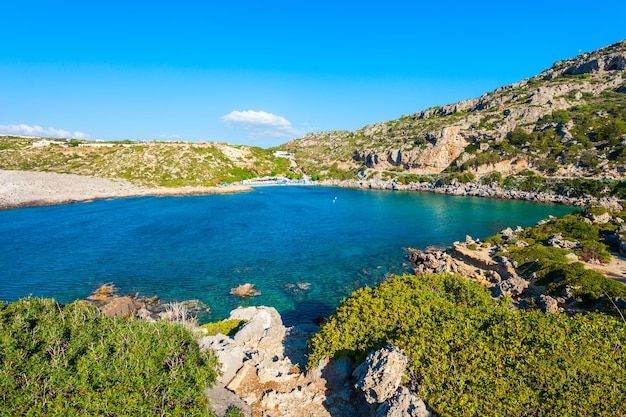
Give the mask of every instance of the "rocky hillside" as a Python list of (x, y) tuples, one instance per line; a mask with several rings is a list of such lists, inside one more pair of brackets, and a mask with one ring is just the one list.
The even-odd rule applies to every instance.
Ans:
[(257, 176), (281, 174), (290, 176), (297, 175), (290, 171), (291, 163), (288, 158), (276, 158), (272, 151), (254, 147), (229, 145), (222, 143), (166, 143), (160, 142), (138, 143), (110, 143), (56, 140), (41, 140), (33, 138), (11, 137), (0, 137), (0, 169), (45, 171), (102, 177), (126, 179), (138, 184), (159, 186), (213, 185), (240, 180)]
[(623, 179), (626, 175), (626, 40), (596, 51), (580, 55), (575, 58), (555, 63), (553, 67), (533, 77), (485, 94), (480, 97), (441, 107), (435, 107), (393, 120), (369, 125), (355, 131), (335, 131), (309, 134), (284, 145), (284, 149), (294, 152), (297, 161), (308, 174), (324, 178), (355, 179), (358, 171), (370, 178), (383, 174), (399, 177), (409, 174), (438, 174), (442, 172), (467, 172), (478, 178), (494, 171), (507, 175), (528, 171), (555, 177), (586, 177)]

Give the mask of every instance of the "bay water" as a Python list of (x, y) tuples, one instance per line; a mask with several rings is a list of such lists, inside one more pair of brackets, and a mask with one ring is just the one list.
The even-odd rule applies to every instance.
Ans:
[[(529, 226), (550, 215), (559, 216), (573, 211), (572, 207), (413, 192), (379, 191), (310, 186), (306, 187), (260, 187), (243, 194), (182, 197), (143, 197), (107, 200), (56, 206), (24, 208), (0, 211), (0, 300), (13, 301), (26, 296), (53, 297), (62, 303), (85, 297), (102, 284), (112, 282), (124, 293), (157, 296), (166, 301), (198, 299), (209, 305), (212, 311), (200, 317), (201, 321), (219, 320), (227, 316), (229, 311), (241, 305), (265, 305), (277, 307), (287, 325), (310, 322), (319, 316), (328, 315), (356, 288), (375, 285), (392, 274), (411, 272), (404, 248), (448, 245), (469, 235), (475, 238), (485, 238), (507, 227)], [(230, 294), (231, 288), (250, 282), (263, 294), (245, 300)]]

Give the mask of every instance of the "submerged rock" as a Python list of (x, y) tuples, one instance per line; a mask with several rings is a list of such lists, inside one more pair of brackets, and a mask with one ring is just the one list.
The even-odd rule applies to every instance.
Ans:
[(238, 296), (242, 298), (247, 298), (261, 295), (261, 292), (255, 288), (254, 284), (247, 283), (231, 289), (230, 294)]

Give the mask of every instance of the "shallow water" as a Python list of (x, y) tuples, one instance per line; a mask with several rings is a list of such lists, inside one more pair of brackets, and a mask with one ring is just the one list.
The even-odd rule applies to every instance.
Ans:
[[(230, 310), (240, 305), (269, 305), (278, 308), (287, 324), (309, 322), (318, 316), (328, 314), (355, 289), (380, 282), (386, 274), (411, 272), (403, 248), (448, 245), (469, 235), (483, 239), (506, 227), (528, 226), (549, 215), (561, 215), (572, 211), (572, 207), (411, 192), (376, 191), (320, 187), (266, 187), (242, 194), (187, 197), (145, 197), (0, 211), (0, 300), (12, 301), (28, 295), (51, 297), (66, 302), (87, 296), (102, 283), (113, 282), (125, 293), (140, 293), (147, 296), (158, 295), (165, 299), (201, 299), (213, 309), (202, 321), (225, 318)], [(229, 294), (230, 289), (244, 283), (253, 283), (263, 295), (244, 300)], [(310, 290), (299, 289), (296, 283), (311, 283)]]

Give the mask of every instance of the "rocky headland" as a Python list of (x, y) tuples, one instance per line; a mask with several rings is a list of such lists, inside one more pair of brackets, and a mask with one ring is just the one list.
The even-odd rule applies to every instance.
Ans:
[(363, 416), (406, 416), (427, 417), (433, 415), (422, 400), (402, 385), (402, 378), (410, 363), (401, 350), (391, 346), (371, 353), (365, 362), (355, 369), (350, 359), (326, 360), (313, 369), (305, 371), (307, 341), (319, 328), (313, 325), (304, 325), (286, 328), (278, 312), (272, 307), (250, 307), (233, 310), (230, 315), (229, 320), (247, 320), (246, 324), (232, 337), (220, 334), (200, 338), (201, 349), (215, 349), (221, 362), (223, 373), (217, 386), (206, 391), (210, 401), (218, 415), (224, 415), (230, 407), (236, 407), (246, 414), (255, 417), (287, 417), (332, 416), (336, 417)]

